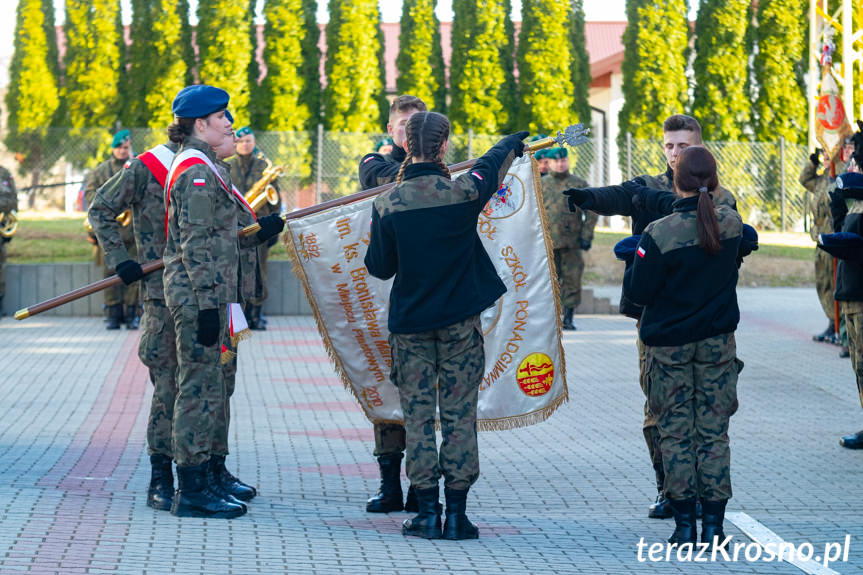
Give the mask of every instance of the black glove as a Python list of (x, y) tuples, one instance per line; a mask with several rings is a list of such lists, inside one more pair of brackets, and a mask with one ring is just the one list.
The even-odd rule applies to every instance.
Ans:
[(821, 152), (821, 148), (816, 148), (814, 152), (809, 156), (810, 161), (816, 169), (821, 163), (820, 156)]
[(144, 276), (143, 271), (139, 263), (131, 259), (122, 262), (116, 266), (115, 270), (117, 274), (122, 280), (125, 285), (129, 285), (134, 282), (139, 280)]
[(200, 344), (206, 347), (210, 347), (218, 342), (221, 328), (218, 308), (213, 309), (199, 310), (198, 315), (197, 339)]
[(562, 193), (567, 196), (569, 209), (572, 212), (576, 212), (577, 208), (588, 209), (592, 206), (592, 198), (587, 189), (571, 188), (563, 191)]
[(273, 214), (259, 218), (257, 221), (261, 228), (257, 235), (260, 242), (264, 242), (280, 233), (285, 228), (285, 221), (279, 214)]
[(589, 251), (593, 243), (589, 240), (581, 239), (580, 242), (581, 249), (584, 251)]
[(529, 131), (522, 131), (505, 137), (503, 140), (509, 143), (514, 152), (516, 157), (522, 157), (526, 146), (523, 141), (529, 135)]

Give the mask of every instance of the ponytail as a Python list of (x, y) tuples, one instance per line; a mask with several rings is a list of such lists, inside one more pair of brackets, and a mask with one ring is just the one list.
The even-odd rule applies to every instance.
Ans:
[(706, 187), (701, 187), (698, 191), (698, 201), (696, 215), (696, 225), (699, 244), (704, 251), (711, 255), (715, 255), (721, 251), (720, 232), (714, 209), (714, 203)]
[(196, 119), (194, 118), (185, 118), (177, 117), (173, 123), (168, 126), (168, 136), (170, 141), (179, 144), (184, 144), (185, 140), (192, 135)]

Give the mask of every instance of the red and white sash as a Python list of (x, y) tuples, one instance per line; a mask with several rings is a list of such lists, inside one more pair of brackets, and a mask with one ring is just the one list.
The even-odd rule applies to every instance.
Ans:
[(143, 153), (137, 157), (147, 168), (160, 185), (164, 188), (168, 173), (173, 161), (175, 154), (171, 149), (164, 145), (159, 145)]

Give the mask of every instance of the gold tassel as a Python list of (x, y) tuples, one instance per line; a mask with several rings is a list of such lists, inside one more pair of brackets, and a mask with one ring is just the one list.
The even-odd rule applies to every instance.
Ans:
[(232, 347), (236, 348), (239, 342), (249, 339), (253, 336), (252, 332), (248, 327), (230, 336)]

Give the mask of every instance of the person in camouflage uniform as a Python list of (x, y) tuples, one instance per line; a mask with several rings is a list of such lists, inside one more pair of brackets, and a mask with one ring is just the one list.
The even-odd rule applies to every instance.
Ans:
[[(126, 286), (140, 280), (143, 303), (143, 328), (138, 350), (139, 357), (148, 370), (154, 387), (147, 430), (148, 452), (151, 464), (151, 478), (147, 494), (147, 505), (160, 510), (170, 510), (174, 492), (172, 465), (172, 424), (174, 404), (176, 397), (176, 347), (173, 321), (165, 304), (162, 269), (144, 276), (139, 263), (129, 254), (124, 241), (125, 229), (133, 230), (137, 253), (146, 262), (162, 259), (165, 245), (164, 175), (157, 168), (169, 166), (178, 148), (176, 143), (168, 142), (130, 161), (106, 183), (98, 189), (89, 205), (88, 217), (108, 265), (116, 270)], [(116, 218), (127, 209), (132, 209), (132, 226), (122, 227)], [(150, 162), (156, 173), (145, 162)]]
[[(570, 209), (578, 208), (606, 216), (617, 215), (631, 217), (632, 235), (640, 235), (648, 224), (669, 214), (671, 204), (663, 204), (663, 210), (647, 202), (639, 191), (639, 186), (632, 186), (624, 184), (595, 188), (580, 189), (576, 188), (564, 191), (569, 198)], [(630, 182), (641, 184), (653, 190), (672, 192), (675, 166), (679, 154), (687, 148), (702, 145), (701, 126), (694, 117), (679, 114), (670, 116), (663, 122), (663, 150), (667, 164), (665, 172), (655, 175), (640, 175)], [(662, 519), (672, 517), (672, 509), (663, 491), (664, 473), (656, 420), (650, 409), (647, 399), (646, 376), (646, 357), (642, 341), (636, 339), (639, 361), (639, 383), (645, 398), (643, 428), (643, 434), (654, 471), (658, 495), (655, 502), (649, 506), (648, 517)], [(620, 299), (620, 312), (640, 322), (643, 308), (629, 300), (624, 290)], [(726, 206), (736, 210), (736, 200), (731, 192), (720, 186), (712, 194), (716, 204)], [(631, 264), (627, 262), (627, 271)]]
[(552, 243), (555, 267), (558, 278), (563, 315), (562, 325), (564, 330), (575, 330), (573, 315), (581, 300), (582, 280), (584, 269), (584, 252), (590, 249), (598, 217), (595, 212), (585, 212), (579, 209), (572, 211), (568, 210), (566, 197), (561, 192), (571, 188), (587, 188), (587, 182), (569, 171), (568, 154), (566, 148), (553, 148), (546, 153), (550, 162), (549, 174), (542, 177), (542, 197)]
[[(17, 195), (17, 191), (13, 176), (6, 168), (0, 166), (0, 213), (7, 215), (14, 211), (17, 212), (18, 204)], [(7, 238), (0, 238), (0, 316), (3, 316), (3, 300), (5, 293), (5, 276), (4, 271), (7, 254), (7, 243), (11, 241), (11, 237)]]
[[(226, 170), (218, 171), (214, 165), (218, 160), (216, 149), (225, 145), (226, 137), (233, 146), (232, 119), (227, 111), (228, 93), (212, 86), (196, 85), (181, 89), (173, 103), (175, 121), (169, 128), (170, 141), (181, 144), (166, 185), (166, 245), (163, 257), (165, 268), (163, 279), (166, 302), (174, 323), (177, 353), (177, 391), (172, 424), (172, 453), (177, 464), (178, 484), (170, 512), (178, 516), (225, 518), (238, 517), (246, 512), (246, 506), (229, 498), (211, 462), (217, 424), (225, 415), (226, 396), (224, 370), (221, 362), (222, 346), (231, 347), (227, 305), (240, 300), (238, 277), (240, 261), (239, 212), (247, 207), (233, 192)], [(274, 220), (262, 218), (258, 240), (263, 241), (280, 232), (285, 222), (276, 216)]]
[[(380, 487), (376, 495), (368, 499), (366, 506), (367, 512), (384, 513), (403, 510), (411, 512), (418, 512), (418, 505), (414, 485), (409, 486), (407, 497), (403, 503), (403, 493), (400, 480), (401, 464), (405, 450), (405, 429), (402, 424), (389, 422), (375, 422), (374, 427), (375, 446), (374, 455), (378, 461), (381, 477)], [(387, 130), (393, 141), (392, 150), (386, 154), (374, 153), (368, 154), (361, 159), (358, 170), (359, 180), (364, 190), (395, 181), (401, 166), (406, 157), (405, 146), (405, 126), (410, 117), (417, 112), (428, 110), (426, 104), (416, 96), (402, 95), (394, 100), (390, 109)]]
[[(104, 290), (105, 306), (107, 317), (106, 329), (111, 330), (119, 329), (124, 321), (128, 329), (138, 329), (140, 320), (138, 315), (139, 295), (139, 285), (134, 283), (130, 285), (116, 285)], [(98, 165), (87, 177), (84, 193), (86, 204), (89, 208), (92, 203), (97, 191), (116, 174), (120, 172), (131, 156), (131, 138), (129, 130), (120, 130), (112, 138), (112, 157)], [(137, 259), (137, 250), (132, 226), (128, 225), (120, 228), (124, 246), (131, 259)], [(115, 271), (104, 256), (103, 249), (97, 245), (94, 237), (94, 261), (97, 267), (103, 267), (105, 278), (114, 275)]]
[[(270, 164), (263, 154), (257, 149), (255, 135), (248, 126), (237, 131), (237, 153), (227, 161), (231, 178), (241, 194), (245, 195), (263, 176), (264, 171)], [(258, 268), (255, 273), (256, 281), (255, 291), (247, 302), (246, 311), (250, 329), (255, 330), (266, 330), (266, 321), (262, 315), (262, 307), (268, 296), (267, 287), (267, 265), (269, 249), (279, 240), (277, 235), (257, 248), (257, 256)], [(255, 212), (258, 217), (280, 213), (280, 203), (274, 205), (265, 201)], [(273, 181), (272, 184), (278, 193), (278, 181)]]
[[(419, 514), (403, 523), (402, 533), (425, 538), (474, 539), (480, 534), (465, 514), (468, 491), (479, 475), (479, 467), (476, 424), (478, 392), (485, 368), (480, 312), (495, 303), (506, 290), (480, 240), (477, 231), (477, 217), (499, 185), (514, 157), (523, 155), (525, 132), (507, 137), (482, 156), (467, 173), (453, 180), (443, 160), (447, 146), (450, 126), (446, 116), (432, 112), (417, 112), (410, 117), (405, 128), (407, 156), (397, 176), (398, 185), (377, 197), (373, 205), (370, 241), (364, 262), (370, 274), (381, 279), (395, 278), (390, 295), (388, 322), (392, 359), (391, 380), (398, 389), (405, 422), (407, 450), (407, 473), (418, 499)], [(447, 519), (442, 530), (439, 503), (439, 480), (443, 474)], [(435, 434), (435, 414), (440, 403), (442, 442), (438, 453)]]
[(734, 334), (739, 318), (736, 294), (739, 261), (752, 250), (742, 238), (743, 223), (736, 211), (721, 205), (715, 207), (709, 192), (718, 188), (715, 159), (705, 148), (694, 146), (680, 152), (674, 178), (677, 196), (672, 214), (648, 224), (643, 232), (630, 270), (624, 278), (624, 290), (631, 301), (644, 306), (639, 329), (646, 356), (646, 386), (650, 409), (656, 418), (665, 477), (664, 492), (672, 506), (676, 527), (668, 542), (681, 544), (696, 542), (696, 499), (700, 496), (703, 505), (702, 542), (722, 541), (725, 506), (732, 493), (730, 476), (729, 419), (737, 409), (736, 381), (743, 362), (737, 361)]

